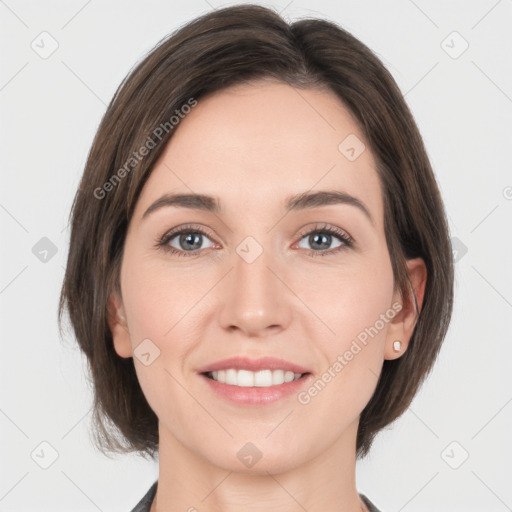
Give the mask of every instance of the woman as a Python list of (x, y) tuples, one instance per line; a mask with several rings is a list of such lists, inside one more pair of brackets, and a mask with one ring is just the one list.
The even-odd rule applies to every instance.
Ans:
[(322, 20), (303, 20), (288, 24), (273, 11), (258, 5), (227, 7), (197, 18), (157, 45), (120, 85), (99, 126), (72, 210), (70, 248), (59, 313), (67, 308), (79, 345), (88, 357), (95, 390), (96, 441), (103, 450), (158, 455), (159, 477), (133, 511), (330, 510), (344, 512), (379, 510), (355, 485), (355, 459), (367, 455), (376, 434), (406, 410), (435, 361), (450, 321), (453, 292), (452, 254), (443, 205), (419, 131), (397, 85), (377, 57), (367, 47), (335, 24)]

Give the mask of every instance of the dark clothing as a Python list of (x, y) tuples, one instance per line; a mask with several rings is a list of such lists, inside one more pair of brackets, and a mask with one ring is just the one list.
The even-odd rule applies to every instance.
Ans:
[[(149, 512), (154, 498), (156, 493), (158, 480), (157, 479), (141, 500), (135, 507), (131, 512)], [(371, 502), (365, 495), (360, 494), (360, 496), (370, 511), (371, 512), (381, 512)]]
[(149, 512), (154, 498), (156, 493), (157, 486), (158, 480), (154, 482), (154, 483), (140, 501), (133, 509), (131, 512)]

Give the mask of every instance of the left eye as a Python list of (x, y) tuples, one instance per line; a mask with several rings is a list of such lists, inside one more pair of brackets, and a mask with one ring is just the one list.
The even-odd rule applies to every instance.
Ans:
[[(328, 232), (317, 231), (313, 231), (303, 237), (299, 243), (299, 244), (305, 241), (309, 243), (312, 247), (303, 247), (299, 245), (299, 247), (307, 249), (320, 250), (324, 250), (333, 249), (343, 245), (347, 242), (341, 239), (341, 237)], [(338, 244), (333, 247), (331, 245), (334, 239), (338, 239)]]

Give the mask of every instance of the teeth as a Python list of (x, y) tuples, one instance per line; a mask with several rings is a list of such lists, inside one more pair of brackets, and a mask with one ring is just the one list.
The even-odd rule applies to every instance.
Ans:
[(299, 379), (302, 374), (280, 369), (276, 370), (263, 370), (256, 372), (245, 370), (228, 369), (211, 372), (208, 374), (216, 381), (227, 384), (242, 387), (269, 387), (275, 385), (279, 385)]

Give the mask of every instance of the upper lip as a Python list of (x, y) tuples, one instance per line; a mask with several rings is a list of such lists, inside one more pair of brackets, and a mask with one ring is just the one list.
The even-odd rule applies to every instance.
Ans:
[(256, 359), (252, 359), (245, 357), (233, 357), (221, 360), (220, 360), (197, 369), (198, 373), (204, 373), (227, 369), (248, 370), (255, 372), (267, 369), (274, 370), (281, 369), (287, 371), (291, 371), (295, 373), (309, 373), (309, 370), (299, 365), (282, 359), (271, 357), (263, 357)]

